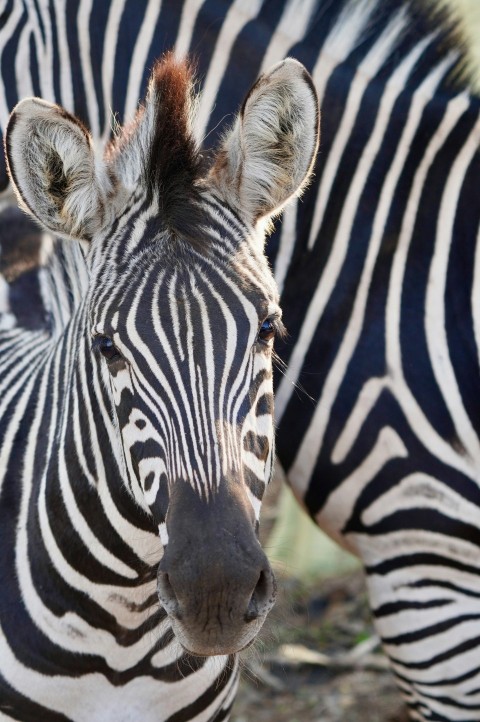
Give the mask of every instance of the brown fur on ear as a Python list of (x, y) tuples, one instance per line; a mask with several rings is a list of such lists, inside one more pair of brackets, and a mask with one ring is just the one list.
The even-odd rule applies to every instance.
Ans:
[(192, 118), (194, 101), (193, 80), (194, 69), (190, 61), (177, 61), (171, 51), (156, 62), (150, 78), (148, 95), (153, 101), (156, 114), (146, 170), (146, 179), (150, 192), (169, 195), (178, 186), (185, 189), (192, 188), (198, 179), (200, 172), (200, 155), (192, 131)]
[(260, 77), (250, 90), (232, 128), (225, 136), (210, 173), (210, 179), (229, 205), (252, 223), (262, 219), (266, 222), (281, 211), (289, 199), (300, 194), (311, 177), (319, 140), (319, 111), (317, 94), (312, 80), (303, 65), (294, 59), (287, 58), (274, 66)]

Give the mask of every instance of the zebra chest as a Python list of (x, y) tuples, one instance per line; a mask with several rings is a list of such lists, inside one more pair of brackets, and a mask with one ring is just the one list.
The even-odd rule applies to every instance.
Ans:
[[(56, 678), (37, 686), (31, 685), (28, 693), (36, 692), (36, 698), (46, 707), (60, 715), (59, 719), (67, 719), (73, 722), (135, 722), (140, 719), (146, 722), (166, 722), (183, 708), (194, 708), (196, 699), (206, 692), (224, 668), (221, 662), (210, 661), (202, 674), (173, 683), (156, 680), (149, 676), (140, 676), (121, 686), (116, 686), (99, 674), (86, 675), (78, 679)], [(209, 720), (215, 712), (216, 705), (199, 714), (188, 718), (194, 721)], [(36, 705), (26, 702), (25, 711), (38, 709)], [(8, 708), (1, 704), (8, 716)]]
[[(133, 601), (138, 594), (127, 597), (124, 590), (109, 594), (103, 611), (99, 611), (96, 620), (87, 615), (88, 604), (57, 616), (53, 610), (44, 606), (33, 594), (9, 615), (4, 615), (0, 629), (0, 672), (7, 685), (0, 687), (0, 718), (11, 710), (42, 714), (43, 709), (75, 722), (128, 722), (140, 719), (150, 722), (164, 722), (184, 707), (192, 707), (188, 719), (197, 720), (211, 719), (212, 711), (195, 714), (195, 701), (218, 684), (225, 686), (225, 694), (231, 692), (236, 683), (236, 674), (225, 674), (232, 671), (228, 656), (205, 659), (189, 657), (175, 639), (168, 620), (162, 609)], [(11, 652), (12, 635), (16, 641), (15, 655)]]

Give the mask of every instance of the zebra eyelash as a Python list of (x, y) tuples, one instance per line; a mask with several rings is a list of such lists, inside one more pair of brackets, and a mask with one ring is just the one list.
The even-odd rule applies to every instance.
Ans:
[(288, 331), (281, 318), (275, 315), (274, 319), (274, 323), (276, 332), (276, 336), (283, 340), (285, 340), (286, 339), (288, 335)]

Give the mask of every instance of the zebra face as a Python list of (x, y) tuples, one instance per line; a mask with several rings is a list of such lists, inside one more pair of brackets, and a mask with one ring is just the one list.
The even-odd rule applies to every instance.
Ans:
[[(105, 381), (111, 388), (127, 471), (128, 486), (138, 503), (148, 511), (157, 526), (164, 550), (158, 576), (158, 589), (161, 602), (170, 615), (178, 638), (188, 650), (202, 654), (228, 653), (249, 644), (274, 602), (275, 579), (257, 538), (260, 504), (272, 471), (274, 435), (273, 424), (272, 353), (275, 330), (282, 327), (273, 277), (257, 248), (257, 242), (238, 221), (232, 234), (232, 215), (219, 242), (222, 208), (210, 198), (205, 206), (216, 211), (211, 221), (216, 231), (204, 255), (187, 248), (153, 263), (148, 255), (138, 263), (135, 282), (120, 286), (107, 304), (93, 293), (90, 303), (93, 350)], [(219, 626), (225, 630), (219, 640)]]
[(273, 467), (273, 436), (272, 339), (281, 325), (276, 288), (264, 254), (264, 234), (271, 217), (303, 186), (310, 173), (318, 141), (318, 110), (313, 85), (303, 66), (291, 60), (278, 64), (253, 86), (234, 125), (208, 169), (204, 168), (191, 131), (191, 80), (187, 66), (168, 57), (155, 67), (146, 100), (135, 121), (110, 146), (103, 161), (96, 158), (87, 129), (62, 109), (34, 98), (23, 102), (12, 112), (6, 142), (9, 171), (21, 204), (53, 232), (85, 243), (91, 283), (76, 317), (79, 338), (95, 355), (94, 373), (101, 375), (110, 400), (119, 448), (115, 452), (126, 460), (123, 483), (138, 503), (143, 525), (146, 512), (164, 547), (158, 570), (158, 595), (184, 648), (199, 655), (230, 654), (246, 646), (255, 637), (275, 599), (275, 579), (257, 538), (260, 503)]

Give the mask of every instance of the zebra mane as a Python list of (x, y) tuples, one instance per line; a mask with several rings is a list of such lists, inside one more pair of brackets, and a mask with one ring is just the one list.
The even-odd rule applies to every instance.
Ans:
[[(473, 87), (475, 70), (469, 55), (466, 34), (459, 17), (453, 8), (436, 0), (340, 0), (336, 2), (329, 0), (318, 0), (310, 25), (309, 33), (326, 52), (348, 58), (349, 65), (356, 68), (391, 24), (393, 18), (397, 18), (398, 32), (396, 37), (391, 36), (391, 53), (383, 71), (388, 75), (393, 67), (413, 49), (428, 37), (432, 39), (417, 62), (417, 70), (410, 82), (416, 84), (422, 76), (449, 56), (452, 60), (451, 68), (439, 85), (448, 93), (453, 93)], [(342, 48), (348, 49), (343, 54)]]
[(127, 186), (134, 187), (139, 181), (146, 192), (148, 201), (158, 203), (159, 216), (168, 232), (196, 243), (200, 211), (198, 202), (198, 183), (202, 176), (202, 158), (193, 133), (193, 120), (196, 103), (194, 89), (194, 70), (191, 60), (177, 60), (170, 51), (156, 62), (151, 73), (145, 103), (140, 105), (133, 121), (118, 131), (116, 137), (107, 152), (107, 156), (113, 156), (114, 164), (121, 169), (120, 175), (127, 180)]
[[(456, 93), (472, 86), (474, 82), (474, 68), (469, 54), (467, 37), (459, 15), (452, 5), (443, 4), (436, 0), (408, 0), (406, 4), (408, 9), (409, 20), (403, 43), (408, 48), (419, 42), (428, 35), (435, 34), (435, 40), (423, 56), (419, 64), (420, 72), (424, 71), (443, 60), (447, 55), (455, 55), (455, 60), (450, 71), (440, 85), (444, 87), (445, 91)], [(389, 12), (392, 0), (378, 4), (382, 17)]]

